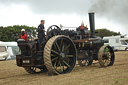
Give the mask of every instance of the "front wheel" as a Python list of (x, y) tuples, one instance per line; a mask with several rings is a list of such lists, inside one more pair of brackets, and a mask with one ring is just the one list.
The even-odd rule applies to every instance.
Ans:
[(101, 67), (113, 66), (112, 65), (114, 64), (115, 56), (113, 49), (109, 46), (102, 46), (99, 51), (98, 54), (98, 60)]

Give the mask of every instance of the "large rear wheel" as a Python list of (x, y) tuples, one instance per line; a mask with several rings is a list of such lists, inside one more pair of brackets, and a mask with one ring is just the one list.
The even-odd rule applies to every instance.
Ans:
[(76, 49), (74, 44), (70, 38), (62, 35), (57, 35), (59, 36), (55, 36), (49, 39), (45, 46), (44, 51), (44, 62), (50, 74), (63, 74), (68, 73), (72, 71), (75, 65), (76, 61)]

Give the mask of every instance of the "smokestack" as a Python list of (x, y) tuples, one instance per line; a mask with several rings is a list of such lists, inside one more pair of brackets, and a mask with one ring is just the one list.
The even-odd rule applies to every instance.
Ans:
[(90, 30), (91, 38), (95, 38), (96, 37), (95, 32), (95, 22), (94, 13), (89, 13), (89, 18), (90, 26)]

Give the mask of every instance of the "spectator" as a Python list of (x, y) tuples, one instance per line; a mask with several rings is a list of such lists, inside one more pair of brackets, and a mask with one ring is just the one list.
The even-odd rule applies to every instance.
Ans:
[(28, 38), (26, 32), (25, 34), (25, 29), (22, 29), (21, 31), (20, 38), (26, 40), (24, 41), (28, 41)]

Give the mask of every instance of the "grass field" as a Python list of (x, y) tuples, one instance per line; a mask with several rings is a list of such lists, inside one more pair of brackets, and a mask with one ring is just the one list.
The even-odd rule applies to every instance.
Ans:
[(78, 65), (76, 65), (75, 69), (70, 73), (61, 75), (53, 76), (48, 76), (47, 73), (35, 74), (30, 74), (26, 72), (23, 68), (19, 67), (16, 66), (16, 64), (15, 60), (5, 61), (0, 61), (0, 85), (128, 85), (128, 52), (126, 51), (115, 52), (116, 56), (115, 63), (113, 66), (104, 68), (101, 68), (98, 63), (88, 67), (81, 67)]

